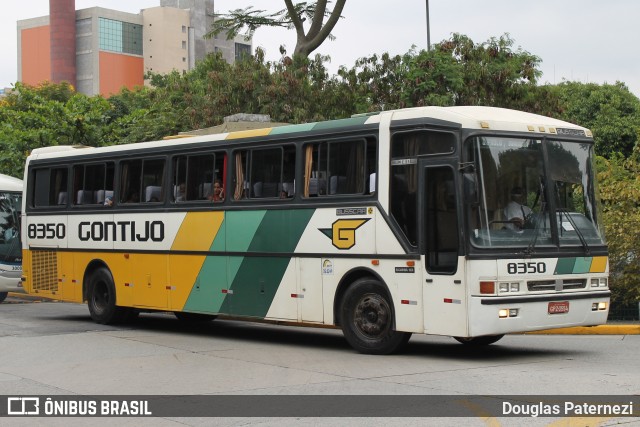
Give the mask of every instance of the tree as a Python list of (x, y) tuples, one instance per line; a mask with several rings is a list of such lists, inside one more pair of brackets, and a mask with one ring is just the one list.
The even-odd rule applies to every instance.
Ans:
[(612, 293), (612, 308), (619, 307), (636, 307), (640, 297), (640, 250), (638, 246), (640, 239), (640, 147), (636, 147), (631, 156), (626, 159), (619, 154), (614, 155), (609, 159), (598, 157), (597, 167), (600, 193), (603, 206), (603, 219), (609, 250), (610, 286)]
[(559, 97), (562, 109), (558, 117), (588, 128), (593, 131), (596, 144), (596, 153), (608, 158), (616, 153), (620, 153), (625, 157), (629, 157), (639, 140), (640, 128), (640, 100), (622, 83), (600, 85), (593, 83), (564, 82), (555, 88), (556, 93)]
[[(341, 16), (346, 0), (337, 0), (335, 8), (330, 12), (328, 6), (329, 0), (319, 0), (314, 3), (302, 2), (294, 4), (291, 0), (284, 0), (286, 8), (274, 13), (268, 13), (263, 10), (254, 10), (252, 6), (242, 9), (231, 10), (227, 15), (218, 15), (211, 30), (205, 37), (212, 37), (225, 31), (228, 40), (234, 38), (246, 27), (248, 37), (252, 37), (256, 29), (262, 26), (294, 28), (297, 35), (297, 40), (293, 55), (306, 58), (322, 44), (328, 38), (332, 38), (331, 33)], [(312, 22), (305, 34), (304, 23), (308, 19)]]
[(22, 176), (25, 157), (34, 148), (56, 145), (72, 145), (79, 144), (93, 146), (101, 145), (111, 131), (106, 119), (106, 114), (110, 107), (107, 101), (100, 96), (90, 97), (75, 93), (67, 83), (56, 84), (44, 83), (36, 87), (30, 87), (17, 82), (14, 91), (5, 98), (0, 106), (0, 152), (4, 153), (0, 160), (0, 169), (3, 173), (15, 176)]
[(413, 48), (403, 56), (377, 55), (359, 59), (351, 70), (341, 68), (340, 75), (358, 94), (358, 109), (375, 110), (431, 105), (484, 105), (533, 111), (545, 104), (546, 98), (538, 97), (537, 79), (542, 72), (537, 68), (541, 59), (521, 49), (514, 49), (512, 39), (506, 34), (483, 43), (474, 43), (469, 37), (454, 33), (451, 38), (436, 44), (432, 50), (416, 52)]

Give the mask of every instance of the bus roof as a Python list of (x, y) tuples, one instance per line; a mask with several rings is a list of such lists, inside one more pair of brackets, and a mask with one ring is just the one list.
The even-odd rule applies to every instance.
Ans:
[(23, 189), (23, 181), (17, 178), (2, 174), (0, 174), (0, 191), (14, 191), (21, 192)]
[(115, 153), (127, 150), (160, 147), (183, 146), (197, 143), (279, 135), (337, 130), (342, 128), (376, 124), (385, 118), (391, 116), (391, 121), (430, 118), (452, 123), (467, 129), (480, 129), (500, 131), (511, 131), (527, 133), (547, 133), (554, 134), (558, 128), (583, 131), (585, 136), (592, 137), (591, 132), (587, 129), (568, 122), (530, 113), (502, 108), (478, 106), (466, 106), (444, 107), (429, 106), (386, 111), (378, 113), (356, 115), (350, 118), (335, 120), (257, 129), (226, 133), (197, 136), (96, 148), (81, 146), (61, 146), (38, 148), (33, 150), (30, 157), (31, 161), (39, 157), (64, 157), (76, 154), (81, 155), (89, 153), (79, 148), (91, 148), (94, 155), (103, 152)]

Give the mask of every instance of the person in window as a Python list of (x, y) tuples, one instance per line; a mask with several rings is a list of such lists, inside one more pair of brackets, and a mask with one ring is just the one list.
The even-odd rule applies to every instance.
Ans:
[(523, 204), (524, 193), (522, 187), (514, 187), (511, 191), (511, 200), (504, 209), (504, 216), (509, 222), (505, 223), (506, 228), (515, 231), (521, 231), (524, 227), (525, 222), (532, 212), (530, 208)]
[(4, 232), (4, 242), (8, 242), (17, 237), (18, 233), (18, 230), (13, 219), (13, 217), (9, 216), (8, 218), (8, 222), (6, 230)]
[(104, 206), (110, 207), (113, 206), (113, 198), (111, 196), (107, 196), (109, 197), (106, 197), (104, 202)]
[(215, 202), (219, 202), (224, 200), (224, 190), (221, 183), (219, 179), (216, 179), (213, 185), (213, 193), (209, 198), (209, 200), (211, 200)]
[(186, 201), (186, 188), (185, 183), (180, 183), (177, 189), (175, 200), (177, 202), (181, 202)]
[(131, 191), (128, 196), (126, 200), (126, 203), (138, 203), (140, 200), (139, 193), (136, 191)]

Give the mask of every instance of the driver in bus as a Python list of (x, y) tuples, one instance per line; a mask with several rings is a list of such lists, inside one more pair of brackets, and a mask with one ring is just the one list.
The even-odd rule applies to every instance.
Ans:
[(532, 211), (529, 207), (522, 203), (524, 194), (522, 187), (514, 187), (511, 191), (511, 200), (504, 209), (504, 216), (509, 222), (505, 224), (508, 229), (519, 232), (523, 229), (526, 219), (531, 215)]
[(18, 229), (17, 228), (14, 220), (12, 216), (8, 216), (8, 222), (7, 227), (3, 234), (3, 235), (5, 242), (8, 242), (13, 239), (17, 237), (18, 233)]

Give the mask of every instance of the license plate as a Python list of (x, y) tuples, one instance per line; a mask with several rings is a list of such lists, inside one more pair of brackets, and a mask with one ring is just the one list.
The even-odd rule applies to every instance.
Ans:
[(569, 312), (569, 303), (568, 301), (565, 301), (561, 302), (550, 302), (548, 305), (548, 313), (551, 314), (558, 314), (565, 313)]

